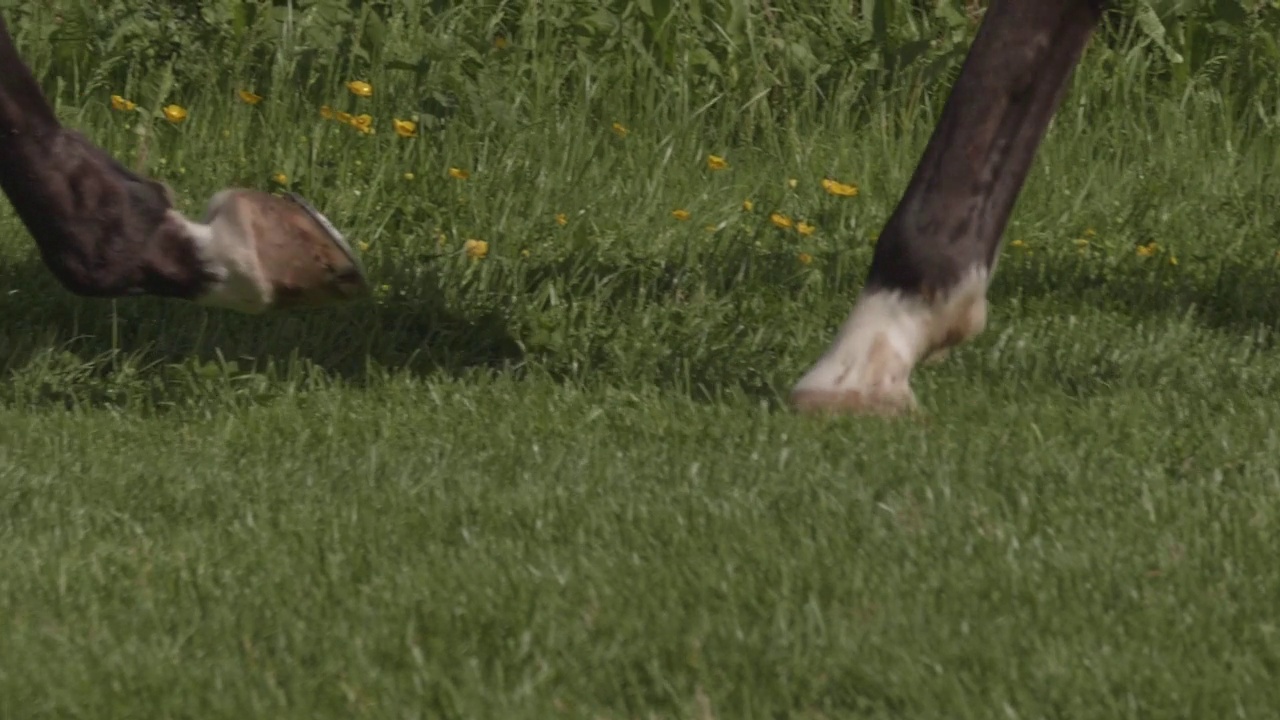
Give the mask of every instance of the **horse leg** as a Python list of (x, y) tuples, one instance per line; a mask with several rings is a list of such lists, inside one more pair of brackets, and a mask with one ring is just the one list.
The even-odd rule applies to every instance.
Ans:
[(318, 305), (358, 297), (369, 289), (350, 246), (323, 216), (295, 195), (287, 199), (249, 190), (224, 191), (213, 198), (205, 222), (192, 222), (175, 209), (167, 186), (128, 170), (81, 134), (62, 126), (30, 71), (18, 55), (4, 21), (0, 17), (0, 187), (37, 244), (45, 264), (65, 288), (84, 296), (111, 297), (147, 294), (181, 298), (212, 306), (250, 312), (303, 305)]
[(917, 362), (972, 337), (984, 329), (987, 311), (986, 293), (1008, 218), (1049, 122), (1060, 103), (1068, 81), (1100, 16), (1105, 0), (992, 0), (932, 135), (902, 198), (878, 237), (867, 281), (831, 347), (793, 388), (789, 401), (799, 410), (895, 414), (915, 408), (915, 398), (908, 382)]

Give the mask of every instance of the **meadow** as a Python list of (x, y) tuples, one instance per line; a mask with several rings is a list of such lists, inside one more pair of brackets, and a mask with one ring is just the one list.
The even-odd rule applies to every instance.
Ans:
[[(166, 4), (103, 2), (97, 21), (65, 2), (0, 6), (63, 118), (128, 163), (170, 183), (188, 213), (225, 185), (292, 188), (316, 203), (358, 246), (376, 292), (346, 307), (250, 318), (156, 299), (85, 300), (59, 288), (6, 204), (0, 223), (0, 718), (1143, 718), (1274, 717), (1280, 695), (1280, 157), (1280, 76), (1255, 73), (1267, 44), (1190, 47), (1191, 30), (1155, 40), (1122, 21), (1092, 44), (1044, 144), (1007, 230), (987, 332), (913, 378), (923, 412), (901, 420), (801, 417), (785, 407), (786, 390), (827, 346), (861, 286), (875, 239), (922, 151), (973, 26), (958, 2), (932, 13), (868, 1), (861, 16), (773, 20), (753, 5), (721, 24), (656, 1), (597, 17), (578, 5), (406, 3), (300, 3), (296, 16), (271, 3), (207, 3), (200, 19), (166, 16)], [(235, 28), (236, 37), (184, 35), (190, 28)]]

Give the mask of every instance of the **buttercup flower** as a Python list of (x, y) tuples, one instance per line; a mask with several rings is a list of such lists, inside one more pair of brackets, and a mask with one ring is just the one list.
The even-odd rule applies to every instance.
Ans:
[(350, 124), (358, 130), (365, 134), (373, 134), (373, 129), (372, 124), (373, 118), (368, 114), (362, 114), (352, 117)]
[(797, 259), (801, 264), (805, 265), (809, 265), (813, 262), (813, 257), (808, 253), (802, 252), (797, 255)]
[(331, 107), (325, 105), (320, 107), (320, 114), (322, 118), (330, 120), (335, 119), (335, 113)]
[(795, 178), (789, 178), (787, 181), (788, 186), (793, 189), (797, 187), (799, 181)]
[(628, 128), (618, 122), (613, 122), (611, 128), (611, 129), (618, 137), (625, 138), (629, 132)]
[(475, 260), (481, 259), (487, 256), (489, 248), (486, 241), (475, 239), (467, 239), (464, 244), (464, 251), (467, 256)]
[(409, 120), (393, 119), (393, 126), (396, 133), (400, 136), (406, 138), (411, 138), (416, 136), (417, 129), (416, 122)]
[(770, 215), (770, 221), (777, 227), (783, 229), (788, 229), (792, 227), (793, 222), (788, 216), (775, 212)]
[(334, 116), (337, 121), (346, 124), (352, 124), (353, 120), (353, 116), (348, 113), (341, 111), (337, 111)]
[(671, 212), (672, 217), (679, 221), (686, 221), (691, 218), (691, 213), (685, 209), (676, 209)]
[(847, 197), (853, 197), (857, 195), (859, 191), (856, 185), (842, 183), (829, 178), (824, 178), (821, 182), (823, 189), (831, 195)]
[(415, 179), (415, 176), (413, 172), (405, 172), (402, 177), (407, 181), (411, 181)]
[(742, 203), (742, 210), (745, 212), (752, 212), (754, 209), (754, 205), (753, 201), (749, 199), (745, 199)]
[(1027, 247), (1027, 243), (1021, 239), (1016, 239), (1010, 242), (1010, 246), (1015, 248), (1024, 249)]
[(707, 157), (707, 164), (709, 169), (713, 171), (721, 170), (727, 168), (728, 164), (725, 158), (710, 153)]
[(816, 228), (815, 226), (804, 221), (799, 221), (796, 226), (797, 231), (800, 235), (807, 236), (811, 235), (815, 232)]
[(1158, 244), (1153, 241), (1145, 245), (1138, 246), (1136, 249), (1136, 253), (1141, 257), (1150, 257), (1156, 254), (1159, 248)]
[(248, 90), (240, 89), (238, 92), (239, 99), (249, 105), (257, 105), (263, 99), (260, 95)]
[(555, 220), (558, 225), (563, 226), (567, 225), (568, 221), (567, 215), (564, 213), (559, 213), (555, 215)]
[(164, 107), (162, 112), (166, 120), (175, 124), (180, 123), (186, 119), (187, 115), (187, 110), (182, 107), (175, 104), (171, 104)]
[(448, 175), (452, 178), (462, 180), (468, 179), (470, 175), (468, 171), (455, 167), (450, 167), (448, 170)]
[(278, 185), (287, 185), (289, 181), (288, 177), (285, 173), (281, 172), (277, 172), (272, 175), (271, 180)]
[(112, 108), (118, 111), (129, 112), (136, 110), (136, 103), (126, 99), (119, 95), (112, 94), (110, 98)]
[(354, 80), (346, 83), (346, 86), (351, 93), (359, 97), (367, 98), (373, 96), (373, 89), (371, 85), (365, 81)]

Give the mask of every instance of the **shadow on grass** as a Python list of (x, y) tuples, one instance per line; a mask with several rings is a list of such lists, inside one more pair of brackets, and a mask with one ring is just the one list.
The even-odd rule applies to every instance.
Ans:
[(1196, 323), (1213, 330), (1249, 332), (1262, 327), (1273, 330), (1280, 326), (1280, 263), (1270, 260), (1244, 262), (1235, 258), (1217, 259), (1200, 265), (1189, 263), (1170, 264), (1167, 257), (1145, 259), (1127, 258), (1108, 264), (1085, 258), (1072, 257), (1002, 264), (991, 291), (991, 301), (998, 305), (1011, 299), (1030, 300), (1054, 299), (1063, 309), (1064, 316), (1075, 308), (1106, 309), (1140, 318), (1178, 316), (1193, 312)]
[[(376, 370), (461, 377), (477, 370), (521, 371), (531, 365), (556, 382), (591, 381), (650, 384), (710, 403), (731, 392), (778, 405), (787, 386), (824, 348), (859, 290), (866, 267), (856, 253), (829, 253), (802, 267), (791, 251), (746, 251), (670, 259), (576, 250), (557, 257), (523, 261), (496, 259), (468, 273), (424, 263), (376, 270), (377, 282), (389, 289), (379, 298), (342, 307), (252, 317), (202, 309), (182, 302), (142, 298), (109, 301), (74, 297), (58, 286), (34, 254), (0, 268), (0, 369), (10, 375), (6, 397), (65, 404), (68, 394), (94, 402), (115, 402), (112, 392), (100, 391), (107, 378), (120, 376), (120, 356), (130, 357), (132, 377), (146, 379), (151, 396), (182, 404), (190, 376), (223, 374), (222, 381), (288, 386), (318, 375), (361, 386)], [(1227, 261), (1200, 267), (1068, 257), (1004, 261), (991, 294), (997, 307), (1013, 298), (1053, 303), (1066, 316), (1076, 308), (1113, 309), (1136, 317), (1183, 315), (1194, 306), (1198, 323), (1221, 330), (1275, 328), (1280, 311), (1280, 269), (1269, 263)], [(54, 388), (29, 393), (22, 383)]]
[[(416, 274), (411, 292), (339, 307), (252, 316), (203, 309), (187, 302), (142, 297), (110, 300), (77, 297), (62, 289), (34, 255), (23, 261), (0, 266), (0, 370), (11, 376), (9, 397), (23, 390), (12, 388), (25, 380), (42, 380), (73, 386), (78, 382), (101, 385), (109, 375), (120, 370), (120, 358), (127, 358), (134, 373), (186, 367), (197, 374), (220, 366), (225, 374), (248, 376), (255, 374), (324, 376), (359, 386), (368, 381), (371, 367), (459, 376), (475, 369), (509, 367), (520, 362), (522, 349), (507, 331), (507, 320), (499, 308), (462, 313), (451, 310), (432, 274)], [(61, 403), (72, 386), (49, 393), (51, 402)], [(86, 396), (107, 398), (101, 391)]]

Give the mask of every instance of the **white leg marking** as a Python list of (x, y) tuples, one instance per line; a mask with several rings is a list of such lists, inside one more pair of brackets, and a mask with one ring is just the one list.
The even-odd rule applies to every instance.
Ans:
[(857, 413), (894, 414), (915, 409), (916, 402), (909, 383), (911, 371), (917, 363), (981, 332), (986, 322), (986, 294), (990, 273), (987, 267), (973, 266), (950, 291), (929, 300), (892, 291), (862, 292), (831, 347), (793, 388), (790, 398), (793, 406), (804, 411), (845, 411)]
[(220, 191), (211, 201), (204, 220), (209, 224), (193, 222), (175, 211), (170, 211), (188, 230), (206, 265), (217, 278), (206, 294), (196, 300), (199, 304), (247, 313), (261, 313), (268, 309), (274, 301), (274, 290), (260, 263), (254, 241), (244, 233), (241, 225), (227, 212), (219, 212), (229, 195)]

